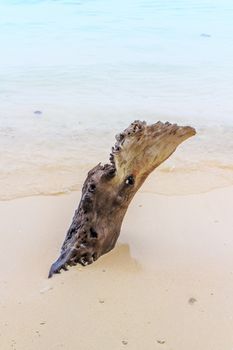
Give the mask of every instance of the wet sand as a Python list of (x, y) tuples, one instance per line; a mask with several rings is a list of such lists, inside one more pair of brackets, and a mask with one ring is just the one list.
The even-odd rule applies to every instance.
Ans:
[(50, 265), (56, 258), (80, 196), (79, 192), (68, 195), (17, 199), (12, 201), (0, 202), (0, 244), (1, 248), (0, 261), (1, 266), (0, 285), (0, 348), (5, 350), (12, 349), (23, 350), (27, 349), (40, 350), (67, 349), (98, 350), (102, 349), (165, 350), (233, 350), (233, 219), (232, 213), (233, 203), (233, 186), (201, 194), (182, 196), (166, 196), (147, 193), (138, 193), (132, 203), (125, 219), (117, 247), (110, 253), (88, 267), (75, 267), (48, 280), (47, 275)]

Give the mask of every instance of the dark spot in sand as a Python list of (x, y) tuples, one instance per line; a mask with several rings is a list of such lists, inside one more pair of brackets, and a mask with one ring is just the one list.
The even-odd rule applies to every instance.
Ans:
[(35, 109), (34, 114), (38, 116), (41, 115), (42, 115), (42, 111), (38, 110), (36, 110)]
[(161, 344), (165, 344), (165, 340), (157, 340), (157, 343)]
[(196, 302), (198, 301), (194, 298), (192, 296), (188, 301), (189, 304), (192, 305)]

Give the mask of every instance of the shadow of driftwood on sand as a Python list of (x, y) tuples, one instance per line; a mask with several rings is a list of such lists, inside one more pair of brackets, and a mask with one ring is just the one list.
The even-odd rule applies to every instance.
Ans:
[(91, 268), (94, 269), (98, 269), (102, 268), (103, 269), (107, 268), (109, 271), (109, 269), (123, 273), (126, 272), (138, 272), (141, 270), (141, 266), (139, 262), (133, 257), (131, 255), (130, 248), (129, 244), (122, 243), (118, 243), (115, 248), (115, 249), (100, 258), (95, 264), (91, 265), (90, 269)]

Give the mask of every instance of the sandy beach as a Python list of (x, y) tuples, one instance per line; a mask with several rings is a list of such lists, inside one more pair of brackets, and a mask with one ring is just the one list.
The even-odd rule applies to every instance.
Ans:
[(12, 349), (19, 350), (75, 349), (90, 350), (110, 349), (155, 350), (233, 350), (233, 257), (233, 233), (232, 229), (233, 187), (228, 187), (201, 194), (182, 196), (167, 196), (139, 192), (134, 199), (126, 216), (117, 246), (112, 252), (102, 257), (95, 263), (85, 268), (77, 266), (50, 279), (47, 276), (50, 265), (58, 256), (60, 247), (80, 197), (80, 192), (75, 192), (68, 195), (31, 197), (0, 202), (0, 244), (2, 248), (0, 258), (1, 268), (0, 291), (0, 348), (4, 350)]
[[(232, 97), (233, 75), (233, 27), (232, 23), (233, 1), (226, 0), (172, 1), (156, 0), (120, 1), (48, 0), (0, 0), (1, 47), (0, 68), (0, 267), (0, 350), (233, 350), (233, 102)], [(124, 209), (133, 192), (149, 173), (159, 165), (140, 188), (129, 207), (115, 249), (88, 266), (74, 266), (48, 280), (51, 264), (56, 260), (75, 211), (78, 206), (84, 181), (88, 172), (99, 163), (112, 165), (103, 167), (103, 177), (91, 176), (86, 188), (88, 194), (82, 206), (80, 232), (77, 247), (85, 250), (86, 239), (110, 246), (113, 240), (100, 241), (111, 225), (114, 236), (119, 231), (116, 222), (121, 220), (119, 206)], [(185, 139), (185, 134), (176, 132), (177, 125), (169, 127), (170, 123), (184, 126), (190, 137), (196, 129), (196, 135), (175, 150), (180, 141)], [(134, 137), (144, 120), (149, 125), (158, 123), (153, 133), (141, 131)], [(136, 141), (131, 153), (127, 148), (131, 137)], [(130, 132), (125, 130), (134, 120), (138, 121)], [(102, 216), (107, 219), (99, 231), (96, 223), (102, 222)], [(167, 125), (167, 131), (162, 135), (162, 127), (158, 120)], [(94, 254), (85, 254), (86, 258), (97, 257), (97, 244)], [(90, 208), (98, 200), (97, 210)]]

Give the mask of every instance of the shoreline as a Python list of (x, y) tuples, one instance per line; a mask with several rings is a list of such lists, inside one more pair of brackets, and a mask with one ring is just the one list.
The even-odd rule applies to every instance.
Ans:
[(137, 193), (126, 215), (116, 248), (88, 267), (75, 266), (48, 281), (47, 276), (50, 265), (57, 257), (66, 232), (79, 201), (80, 192), (62, 196), (42, 196), (23, 198), (0, 203), (1, 222), (0, 227), (0, 243), (3, 248), (0, 258), (2, 269), (0, 284), (1, 308), (0, 338), (3, 350), (32, 348), (36, 350), (59, 349), (73, 350), (77, 345), (85, 350), (116, 349), (125, 348), (133, 350), (137, 349), (196, 350), (214, 350), (233, 348), (233, 300), (232, 296), (233, 280), (233, 263), (232, 256), (233, 246), (232, 225), (233, 187), (218, 189), (207, 193), (184, 196), (168, 196), (145, 193)]
[[(190, 185), (191, 181), (184, 184), (190, 186), (190, 189), (184, 186), (182, 187), (182, 177), (178, 177), (172, 173), (169, 177), (164, 176), (164, 170), (160, 169), (154, 172), (148, 177), (146, 181), (138, 191), (138, 193), (155, 195), (171, 197), (175, 196), (188, 196), (205, 194), (214, 191), (232, 187), (233, 183), (230, 179), (230, 176), (233, 169), (229, 165), (229, 172), (230, 172), (226, 178), (225, 184), (214, 184), (212, 185), (208, 184), (208, 189), (205, 186), (209, 180), (209, 183), (212, 175), (214, 178), (214, 174), (208, 173), (205, 174), (205, 177), (201, 174), (203, 182), (204, 182), (203, 187), (199, 186), (198, 188), (198, 184), (199, 176), (196, 183)], [(72, 194), (81, 192), (84, 181), (86, 177), (84, 175), (82, 185), (81, 183), (77, 185), (70, 188), (53, 192), (41, 192), (29, 194), (19, 194), (15, 196), (11, 195), (0, 198), (0, 202), (11, 202), (17, 200), (28, 198), (33, 198), (42, 197), (46, 198), (51, 197), (57, 197), (68, 196)], [(167, 175), (170, 171), (166, 171)], [(176, 184), (178, 188), (174, 188)], [(178, 180), (178, 185), (177, 185), (176, 180)], [(167, 186), (171, 186), (168, 189)], [(210, 174), (210, 179), (208, 177)], [(91, 167), (89, 170), (93, 168)]]
[[(84, 181), (89, 170), (95, 166), (99, 161), (104, 164), (109, 162), (109, 153), (114, 142), (116, 134), (128, 124), (120, 125), (106, 131), (81, 131), (78, 124), (72, 125), (71, 131), (68, 127), (57, 130), (51, 123), (49, 133), (43, 129), (48, 121), (42, 118), (38, 120), (33, 119), (34, 131), (26, 127), (25, 134), (20, 135), (16, 129), (9, 128), (5, 130), (0, 128), (0, 143), (2, 147), (2, 166), (0, 172), (0, 184), (1, 188), (0, 201), (34, 195), (54, 195), (67, 192), (81, 190)], [(140, 191), (164, 194), (181, 195), (206, 192), (212, 189), (224, 187), (233, 185), (233, 172), (232, 153), (233, 149), (232, 134), (232, 128), (222, 127), (210, 128), (206, 125), (204, 129), (200, 127), (194, 123), (189, 123), (197, 129), (197, 135), (178, 147), (174, 154), (165, 163), (160, 165), (149, 177)]]

